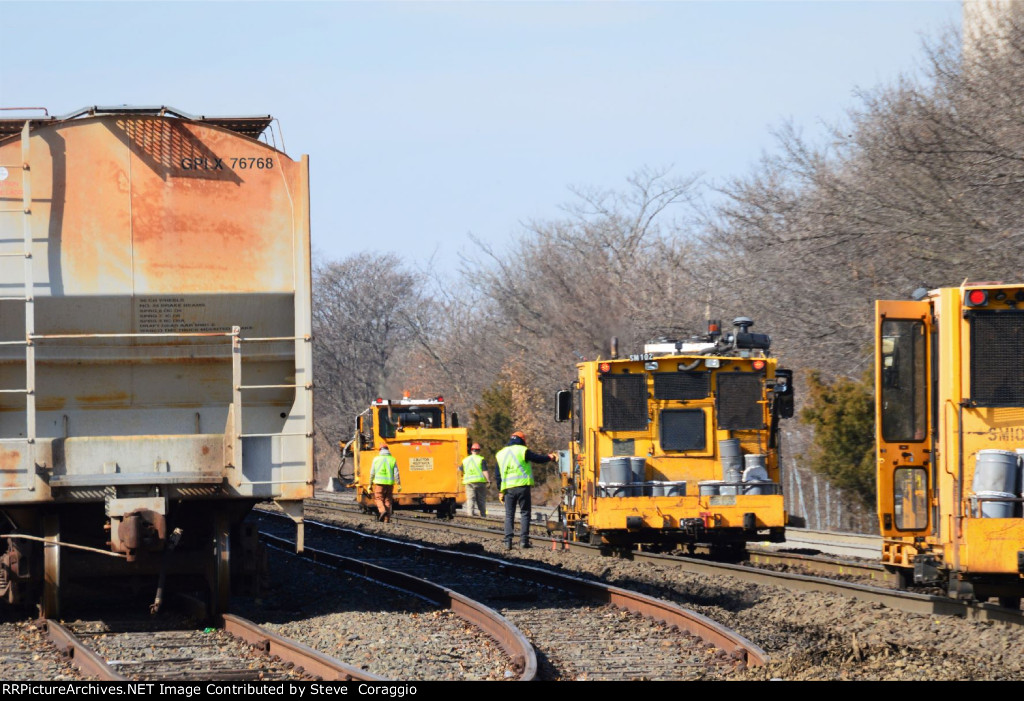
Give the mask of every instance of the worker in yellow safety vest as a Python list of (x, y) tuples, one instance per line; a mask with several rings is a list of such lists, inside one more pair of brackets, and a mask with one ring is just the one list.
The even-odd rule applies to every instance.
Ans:
[(478, 510), (481, 516), (486, 516), (486, 506), (487, 488), (490, 483), (490, 478), (484, 459), (480, 454), (481, 448), (480, 443), (473, 443), (470, 450), (470, 455), (465, 458), (459, 468), (463, 475), (463, 482), (467, 495), (466, 505), (472, 516)]
[(498, 451), (496, 459), (500, 476), (500, 487), (505, 507), (505, 521), (504, 532), (506, 549), (511, 550), (512, 546), (515, 509), (518, 503), (520, 511), (520, 547), (530, 549), (529, 530), (532, 509), (530, 487), (534, 485), (531, 463), (542, 464), (558, 460), (556, 453), (543, 454), (535, 453), (526, 447), (525, 436), (522, 431), (516, 431), (512, 435), (507, 446)]
[(391, 520), (393, 505), (393, 494), (395, 490), (401, 491), (400, 476), (396, 459), (390, 453), (389, 447), (385, 444), (380, 447), (378, 456), (372, 461), (370, 476), (370, 481), (373, 491), (374, 500), (378, 510), (378, 520), (388, 524)]

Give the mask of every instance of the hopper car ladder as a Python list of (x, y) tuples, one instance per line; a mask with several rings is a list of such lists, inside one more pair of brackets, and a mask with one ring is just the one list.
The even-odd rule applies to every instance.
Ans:
[[(242, 383), (242, 347), (244, 342), (299, 342), (303, 344), (302, 351), (296, 346), (296, 361), (301, 357), (303, 367), (310, 368), (312, 338), (308, 336), (266, 337), (242, 337), (240, 327), (234, 325), (231, 330), (232, 348), (232, 437), (232, 461), (237, 467), (242, 465), (243, 438), (288, 437), (303, 437), (306, 442), (311, 441), (314, 433), (312, 415), (312, 396), (313, 384), (307, 374), (305, 383), (246, 385)], [(268, 389), (292, 389), (305, 392), (305, 400), (303, 404), (304, 430), (274, 433), (247, 433), (242, 431), (243, 400), (242, 395), (244, 390), (263, 390)], [(304, 552), (303, 503), (283, 500), (278, 504), (296, 524), (296, 553)], [(251, 481), (250, 485), (273, 484), (306, 484), (305, 480), (281, 480)]]
[(21, 214), (23, 223), (23, 239), (20, 243), (22, 250), (9, 250), (12, 240), (0, 241), (0, 258), (24, 258), (23, 290), (21, 295), (12, 295), (0, 289), (0, 301), (24, 302), (25, 340), (0, 341), (0, 346), (23, 346), (25, 353), (25, 387), (0, 389), (0, 394), (23, 394), (25, 398), (26, 416), (25, 433), (23, 437), (0, 436), (0, 452), (12, 444), (25, 446), (22, 458), (15, 470), (24, 472), (27, 483), (3, 482), (17, 485), (0, 487), (0, 491), (31, 491), (35, 489), (34, 474), (34, 448), (36, 437), (35, 352), (32, 337), (35, 332), (33, 282), (33, 245), (31, 215), (32, 202), (30, 156), (30, 121), (26, 121), (21, 133), (21, 164), (0, 164), (1, 168), (22, 170), (22, 206), (0, 208), (0, 215)]

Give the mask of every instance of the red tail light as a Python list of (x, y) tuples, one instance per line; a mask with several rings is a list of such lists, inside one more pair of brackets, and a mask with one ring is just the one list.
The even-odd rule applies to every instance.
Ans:
[(974, 307), (984, 306), (988, 301), (988, 293), (986, 290), (974, 289), (968, 291), (965, 298), (965, 302), (967, 306)]

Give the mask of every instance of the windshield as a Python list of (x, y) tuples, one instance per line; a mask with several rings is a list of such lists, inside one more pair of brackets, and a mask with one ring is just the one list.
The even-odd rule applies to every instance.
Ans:
[(399, 428), (443, 428), (442, 415), (442, 408), (438, 406), (411, 406), (402, 406), (380, 407), (378, 411), (380, 434), (382, 438), (394, 438)]

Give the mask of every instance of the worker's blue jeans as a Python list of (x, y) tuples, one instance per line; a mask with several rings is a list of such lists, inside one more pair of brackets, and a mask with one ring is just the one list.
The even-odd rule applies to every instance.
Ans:
[(529, 531), (531, 516), (531, 494), (529, 486), (508, 488), (505, 492), (505, 517), (504, 534), (506, 545), (511, 546), (514, 530), (514, 515), (518, 503), (520, 513), (520, 545), (529, 545)]

